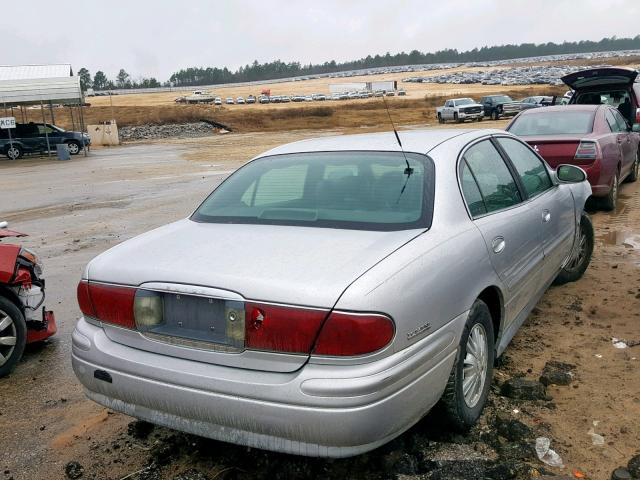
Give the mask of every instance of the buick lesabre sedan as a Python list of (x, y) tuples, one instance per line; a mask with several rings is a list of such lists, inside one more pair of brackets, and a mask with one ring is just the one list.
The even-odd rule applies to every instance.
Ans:
[(440, 401), (454, 428), (468, 428), (478, 419), (487, 398), (494, 363), (549, 285), (578, 279), (588, 266), (593, 246), (593, 228), (582, 208), (591, 191), (581, 168), (561, 165), (554, 171), (526, 144), (508, 133), (492, 130), (436, 130), (402, 132), (403, 153), (393, 133), (334, 137), (293, 143), (271, 150), (243, 166), (217, 187), (189, 218), (162, 227), (122, 243), (90, 261), (77, 288), (82, 315), (73, 334), (73, 367), (89, 398), (109, 408), (154, 423), (216, 439), (259, 448), (311, 456), (345, 457), (374, 449), (404, 432)]

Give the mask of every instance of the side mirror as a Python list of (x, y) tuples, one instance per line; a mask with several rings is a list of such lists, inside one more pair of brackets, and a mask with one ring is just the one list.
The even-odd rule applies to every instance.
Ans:
[(585, 181), (587, 177), (586, 173), (580, 168), (576, 166), (567, 164), (563, 164), (558, 166), (556, 170), (556, 175), (559, 181), (565, 183), (579, 183)]
[(640, 123), (634, 123), (632, 126), (631, 131), (638, 133), (640, 133)]

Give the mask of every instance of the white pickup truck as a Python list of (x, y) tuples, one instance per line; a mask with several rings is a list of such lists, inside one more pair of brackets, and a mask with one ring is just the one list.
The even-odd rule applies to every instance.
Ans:
[(466, 120), (471, 120), (482, 121), (484, 116), (483, 105), (476, 103), (472, 98), (446, 99), (445, 106), (437, 108), (437, 116), (439, 123), (444, 123), (448, 120), (453, 120), (460, 123)]

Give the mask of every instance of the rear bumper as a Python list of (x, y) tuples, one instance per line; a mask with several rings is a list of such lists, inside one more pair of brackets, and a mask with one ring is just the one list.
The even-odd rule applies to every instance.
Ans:
[[(378, 361), (360, 365), (325, 365), (309, 363), (296, 372), (282, 373), (255, 371), (209, 364), (142, 351), (113, 342), (105, 335), (104, 330), (80, 319), (73, 334), (72, 365), (89, 398), (111, 409), (158, 424), (206, 437), (253, 447), (308, 456), (343, 457), (359, 454), (384, 444), (416, 423), (440, 399), (452, 367), (466, 314), (463, 314), (426, 338), (404, 350)], [(109, 383), (102, 372), (96, 376), (96, 369), (108, 373)]]

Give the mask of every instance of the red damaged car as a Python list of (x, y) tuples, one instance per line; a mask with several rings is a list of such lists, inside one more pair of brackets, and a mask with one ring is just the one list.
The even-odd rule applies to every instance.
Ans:
[(512, 120), (506, 130), (524, 139), (530, 145), (554, 168), (561, 164), (573, 164), (585, 170), (592, 188), (593, 196), (598, 198), (601, 207), (607, 210), (615, 210), (619, 184), (623, 181), (636, 181), (639, 175), (640, 155), (639, 150), (640, 136), (624, 118), (616, 108), (604, 104), (596, 105), (582, 105), (556, 106), (524, 111)]
[[(18, 245), (5, 243), (0, 245), (0, 377), (5, 376), (11, 372), (21, 358), (26, 344), (42, 341), (56, 333), (57, 329), (53, 312), (47, 311), (43, 305), (45, 298), (45, 282), (42, 276), (42, 266), (37, 256), (29, 250)], [(6, 222), (0, 222), (0, 241), (10, 237), (22, 237), (24, 234), (6, 229)]]

